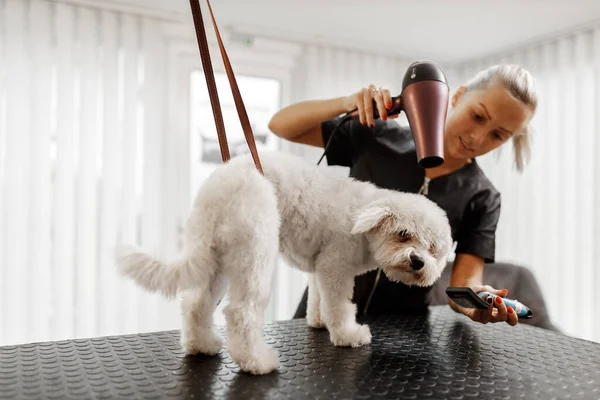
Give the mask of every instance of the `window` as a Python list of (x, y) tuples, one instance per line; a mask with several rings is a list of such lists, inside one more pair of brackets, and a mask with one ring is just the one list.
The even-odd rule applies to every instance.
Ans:
[[(190, 157), (191, 161), (190, 182), (192, 188), (191, 195), (195, 197), (195, 189), (199, 187), (207, 176), (222, 162), (215, 122), (205, 78), (203, 71), (197, 70), (192, 72), (191, 77), (190, 120), (191, 118)], [(236, 74), (236, 79), (251, 125), (258, 151), (265, 150), (273, 150), (277, 148), (277, 137), (268, 130), (268, 123), (270, 119), (280, 108), (281, 85), (279, 81), (275, 79)], [(249, 153), (248, 147), (235, 105), (226, 73), (215, 73), (215, 79), (231, 156), (232, 158), (239, 155)]]

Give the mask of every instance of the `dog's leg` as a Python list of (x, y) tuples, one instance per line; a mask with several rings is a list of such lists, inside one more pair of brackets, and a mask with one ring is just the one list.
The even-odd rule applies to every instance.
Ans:
[(330, 337), (333, 344), (337, 346), (345, 346), (358, 347), (371, 343), (371, 334), (368, 325), (361, 325), (356, 322), (356, 305), (351, 300), (353, 295), (354, 277), (346, 273), (325, 268), (317, 268), (316, 276), (320, 294), (322, 319), (330, 333)]
[(315, 273), (308, 273), (308, 288), (307, 311), (306, 317), (307, 319), (307, 324), (311, 327), (319, 329), (325, 327), (321, 315), (320, 306), (320, 302), (321, 302)]
[(278, 353), (266, 343), (262, 335), (262, 331), (264, 323), (264, 312), (269, 302), (271, 287), (278, 251), (278, 226), (275, 221), (263, 220), (263, 223), (255, 227), (254, 237), (246, 234), (246, 240), (238, 239), (237, 243), (231, 246), (223, 256), (222, 263), (225, 268), (229, 285), (229, 303), (224, 310), (227, 323), (227, 347), (230, 355), (243, 371), (253, 374), (266, 374), (278, 368)]
[(181, 341), (181, 345), (186, 355), (199, 354), (214, 355), (220, 352), (223, 342), (222, 338), (212, 329), (213, 318), (213, 314), (225, 291), (226, 285), (225, 276), (221, 273), (217, 272), (208, 283), (201, 288), (188, 291), (183, 293), (181, 305), (182, 322)]
[(240, 367), (244, 371), (254, 374), (266, 374), (278, 368), (278, 353), (266, 343), (262, 335), (262, 330), (264, 323), (264, 313), (270, 297), (271, 285), (275, 262), (275, 256), (262, 262), (245, 265), (240, 259), (237, 265), (237, 272), (228, 277), (231, 285), (230, 294), (230, 303), (225, 307), (224, 312), (227, 322), (227, 347), (231, 357)]

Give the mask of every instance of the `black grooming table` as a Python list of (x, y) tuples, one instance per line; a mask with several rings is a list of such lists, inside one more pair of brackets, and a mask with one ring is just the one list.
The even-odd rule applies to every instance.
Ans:
[(600, 398), (600, 344), (576, 339), (524, 325), (513, 327), (503, 324), (477, 324), (445, 307), (437, 306), (424, 315), (410, 315), (370, 320), (373, 344), (362, 348), (336, 348), (329, 343), (327, 331), (308, 328), (303, 320), (286, 321), (266, 325), (265, 334), (280, 353), (281, 365), (279, 371), (263, 376), (253, 376), (241, 373), (225, 352), (215, 357), (183, 355), (179, 345), (179, 331), (174, 331), (0, 347), (0, 398), (61, 399), (236, 399), (305, 398), (312, 399), (423, 398), (452, 399), (474, 398), (493, 399), (533, 399)]

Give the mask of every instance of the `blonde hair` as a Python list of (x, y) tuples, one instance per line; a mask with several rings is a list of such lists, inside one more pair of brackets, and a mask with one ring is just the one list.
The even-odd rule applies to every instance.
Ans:
[[(533, 76), (525, 69), (519, 65), (507, 64), (509, 65), (494, 65), (476, 74), (467, 84), (466, 90), (486, 89), (494, 83), (498, 83), (508, 90), (512, 95), (535, 113), (537, 108), (538, 100)], [(529, 159), (531, 154), (531, 127), (529, 123), (525, 128), (523, 132), (517, 133), (513, 138), (514, 161), (518, 171), (522, 172), (526, 163)]]

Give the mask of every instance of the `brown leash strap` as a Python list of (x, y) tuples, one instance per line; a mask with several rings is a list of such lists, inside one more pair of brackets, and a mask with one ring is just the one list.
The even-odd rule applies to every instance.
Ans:
[[(190, 0), (191, 8), (203, 67), (216, 126), (223, 162), (227, 162), (230, 158), (229, 150), (214, 76), (205, 29), (204, 26), (199, 0)], [(234, 100), (242, 128), (255, 165), (259, 172), (263, 173), (256, 146), (253, 133), (234, 73), (219, 33), (212, 9), (208, 0), (206, 0), (208, 6), (226, 71), (230, 84)]]

